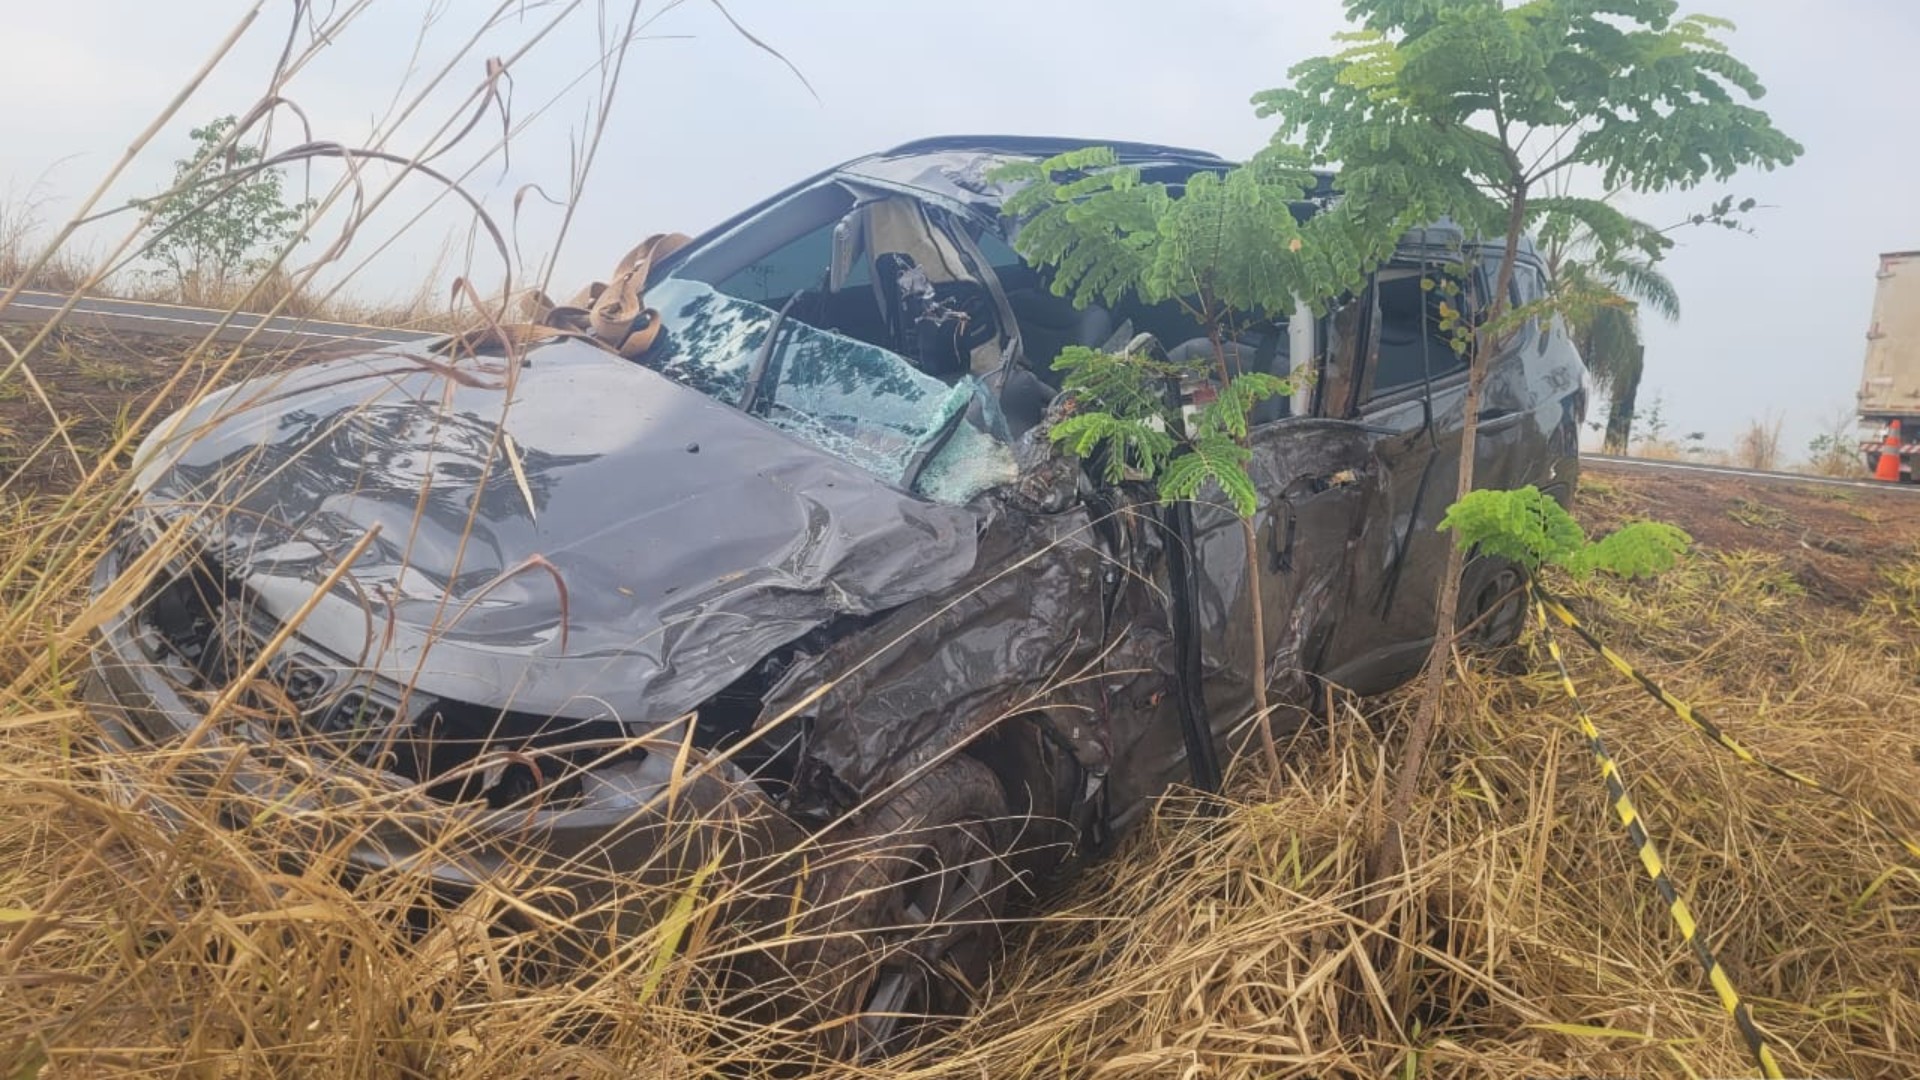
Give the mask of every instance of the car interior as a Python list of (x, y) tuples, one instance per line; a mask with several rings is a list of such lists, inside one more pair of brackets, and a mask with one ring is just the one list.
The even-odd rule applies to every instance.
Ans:
[(1424, 286), (1428, 276), (1417, 268), (1393, 268), (1381, 271), (1375, 280), (1375, 294), (1378, 307), (1378, 350), (1373, 359), (1369, 398), (1377, 398), (1431, 380), (1444, 378), (1466, 369), (1465, 357), (1455, 351), (1443, 326), (1440, 306), (1444, 299), (1438, 290)]
[[(1038, 423), (1061, 385), (1052, 361), (1068, 346), (1119, 349), (1142, 334), (1151, 334), (1172, 361), (1210, 358), (1213, 351), (1200, 323), (1178, 301), (1079, 306), (1053, 292), (1051, 276), (1030, 266), (992, 229), (968, 227), (915, 199), (897, 195), (862, 199), (837, 184), (805, 193), (760, 220), (746, 233), (724, 239), (689, 257), (675, 273), (710, 283), (718, 292), (787, 313), (790, 318), (891, 351), (925, 372), (950, 383), (967, 374), (1000, 381), (1001, 406), (1014, 436)], [(1264, 320), (1243, 325), (1224, 345), (1243, 369), (1287, 375), (1291, 366), (1285, 320)], [(1291, 401), (1279, 397), (1260, 404), (1252, 418), (1258, 424), (1289, 415)], [(1006, 364), (1015, 349), (1024, 363)]]

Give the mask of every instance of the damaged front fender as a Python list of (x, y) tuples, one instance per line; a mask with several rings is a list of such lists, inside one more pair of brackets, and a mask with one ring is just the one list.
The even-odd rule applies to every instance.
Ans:
[[(813, 799), (841, 803), (892, 784), (1012, 716), (1044, 714), (1085, 770), (1104, 773), (1112, 754), (1105, 736), (1102, 651), (1109, 635), (1104, 624), (1102, 568), (1109, 564), (1084, 508), (1053, 515), (1032, 515), (998, 502), (983, 534), (974, 574), (946, 594), (911, 602), (864, 631), (792, 666), (768, 697), (763, 717), (785, 715), (825, 685), (827, 691), (804, 710), (809, 726), (802, 777), (812, 776)], [(1147, 671), (1140, 676), (1163, 682), (1170, 672)]]

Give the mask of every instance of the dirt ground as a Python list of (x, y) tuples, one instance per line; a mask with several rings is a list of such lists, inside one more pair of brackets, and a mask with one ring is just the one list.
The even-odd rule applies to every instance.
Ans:
[[(16, 374), (0, 382), (0, 490), (19, 497), (64, 492), (109, 452), (123, 432), (132, 427), (153, 397), (177, 375), (181, 375), (150, 419), (155, 422), (181, 403), (190, 400), (210, 373), (229, 358), (230, 350), (219, 346), (183, 360), (192, 343), (94, 332), (58, 331), (32, 355), (27, 365), (47, 397), (44, 403), (26, 379)], [(243, 353), (231, 368), (237, 375), (217, 381), (226, 382), (291, 361), (285, 354)], [(33, 333), (29, 326), (0, 327), (0, 339), (15, 349), (26, 346)], [(56, 416), (73, 451), (54, 435)], [(0, 368), (11, 362), (10, 350), (0, 350)]]
[(1589, 460), (1583, 463), (1583, 476), (1575, 507), (1576, 516), (1596, 535), (1630, 519), (1652, 519), (1672, 523), (1691, 533), (1698, 548), (1723, 553), (1754, 549), (1782, 557), (1810, 600), (1855, 611), (1875, 592), (1885, 588), (1887, 574), (1912, 557), (1920, 543), (1920, 488), (1890, 488), (1883, 490), (1646, 469)]

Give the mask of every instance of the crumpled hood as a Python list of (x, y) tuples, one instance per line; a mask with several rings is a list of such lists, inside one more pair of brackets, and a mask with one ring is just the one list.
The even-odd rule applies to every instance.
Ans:
[(873, 613), (949, 588), (975, 564), (976, 514), (911, 498), (863, 471), (652, 371), (582, 343), (565, 341), (533, 349), (508, 390), (504, 366), (451, 365), (387, 350), (239, 384), (173, 419), (142, 451), (138, 482), (151, 506), (194, 511), (209, 542), (277, 617), (293, 612), (346, 549), (377, 524), (379, 538), (305, 623), (301, 635), (351, 664), (363, 664), (433, 695), (542, 714), (663, 721), (698, 705), (769, 653), (839, 615)]

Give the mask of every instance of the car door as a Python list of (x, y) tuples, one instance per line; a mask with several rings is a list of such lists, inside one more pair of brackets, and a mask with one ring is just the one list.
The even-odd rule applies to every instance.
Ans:
[[(1445, 300), (1472, 322), (1484, 305), (1497, 253), (1486, 251), (1471, 270), (1459, 271), (1459, 248), (1446, 244), (1404, 246), (1397, 260), (1376, 275), (1368, 290), (1360, 372), (1352, 382), (1348, 414), (1376, 434), (1381, 470), (1380, 526), (1373, 529), (1356, 561), (1352, 603), (1330, 649), (1325, 678), (1362, 694), (1391, 689), (1416, 673), (1432, 641), (1435, 608), (1452, 540), (1437, 527), (1458, 494), (1458, 466), (1468, 374), (1465, 358), (1456, 351), (1440, 305)], [(1544, 329), (1532, 323), (1513, 332), (1490, 359), (1479, 409), (1475, 486), (1507, 488), (1535, 481), (1533, 465), (1545, 459), (1545, 435), (1559, 422), (1560, 398), (1538, 392)], [(1470, 561), (1466, 574), (1468, 591), (1499, 568)], [(1538, 298), (1519, 287), (1517, 275), (1513, 303)]]
[[(1368, 694), (1391, 688), (1417, 671), (1432, 633), (1433, 610), (1449, 540), (1436, 529), (1457, 488), (1458, 424), (1466, 388), (1466, 362), (1453, 348), (1439, 308), (1443, 299), (1472, 315), (1480, 291), (1471, 272), (1456, 291), (1442, 286), (1445, 265), (1459, 262), (1458, 247), (1423, 247), (1415, 240), (1357, 296), (1315, 324), (1312, 387), (1296, 398), (1312, 415), (1286, 417), (1252, 429), (1250, 470), (1262, 497), (1254, 522), (1256, 579), (1262, 602), (1269, 696), (1282, 726), (1314, 699), (1325, 681)], [(1195, 545), (1203, 568), (1201, 600), (1209, 708), (1216, 717), (1244, 717), (1252, 699), (1253, 658), (1245, 531), (1225, 507), (1195, 506)], [(1497, 440), (1504, 417), (1485, 417)]]
[[(1335, 400), (1356, 375), (1361, 308), (1352, 303), (1317, 321), (1312, 336), (1288, 334), (1295, 341), (1309, 340), (1312, 355), (1292, 364), (1301, 387), (1279, 416), (1252, 425), (1248, 471), (1260, 495), (1255, 515), (1245, 524), (1223, 500), (1202, 498), (1191, 507), (1204, 699), (1222, 753), (1237, 752), (1251, 731), (1256, 647), (1264, 652), (1270, 704), (1281, 727), (1298, 722), (1315, 696), (1311, 677), (1352, 600), (1353, 565), (1379, 501), (1381, 475), (1371, 430), (1346, 418), (1312, 415), (1319, 401)], [(1252, 633), (1255, 591), (1260, 599), (1261, 635)]]
[(1363, 297), (1364, 322), (1357, 354), (1359, 367), (1347, 401), (1328, 403), (1374, 434), (1378, 462), (1378, 501), (1355, 559), (1349, 607), (1327, 649), (1321, 673), (1332, 682), (1363, 694), (1386, 690), (1416, 672), (1427, 646), (1448, 540), (1437, 527), (1458, 486), (1459, 418), (1466, 391), (1467, 366), (1443, 323), (1442, 303), (1472, 311), (1477, 293), (1470, 278), (1455, 292), (1441, 285), (1449, 279), (1440, 253), (1410, 247), (1375, 275)]

